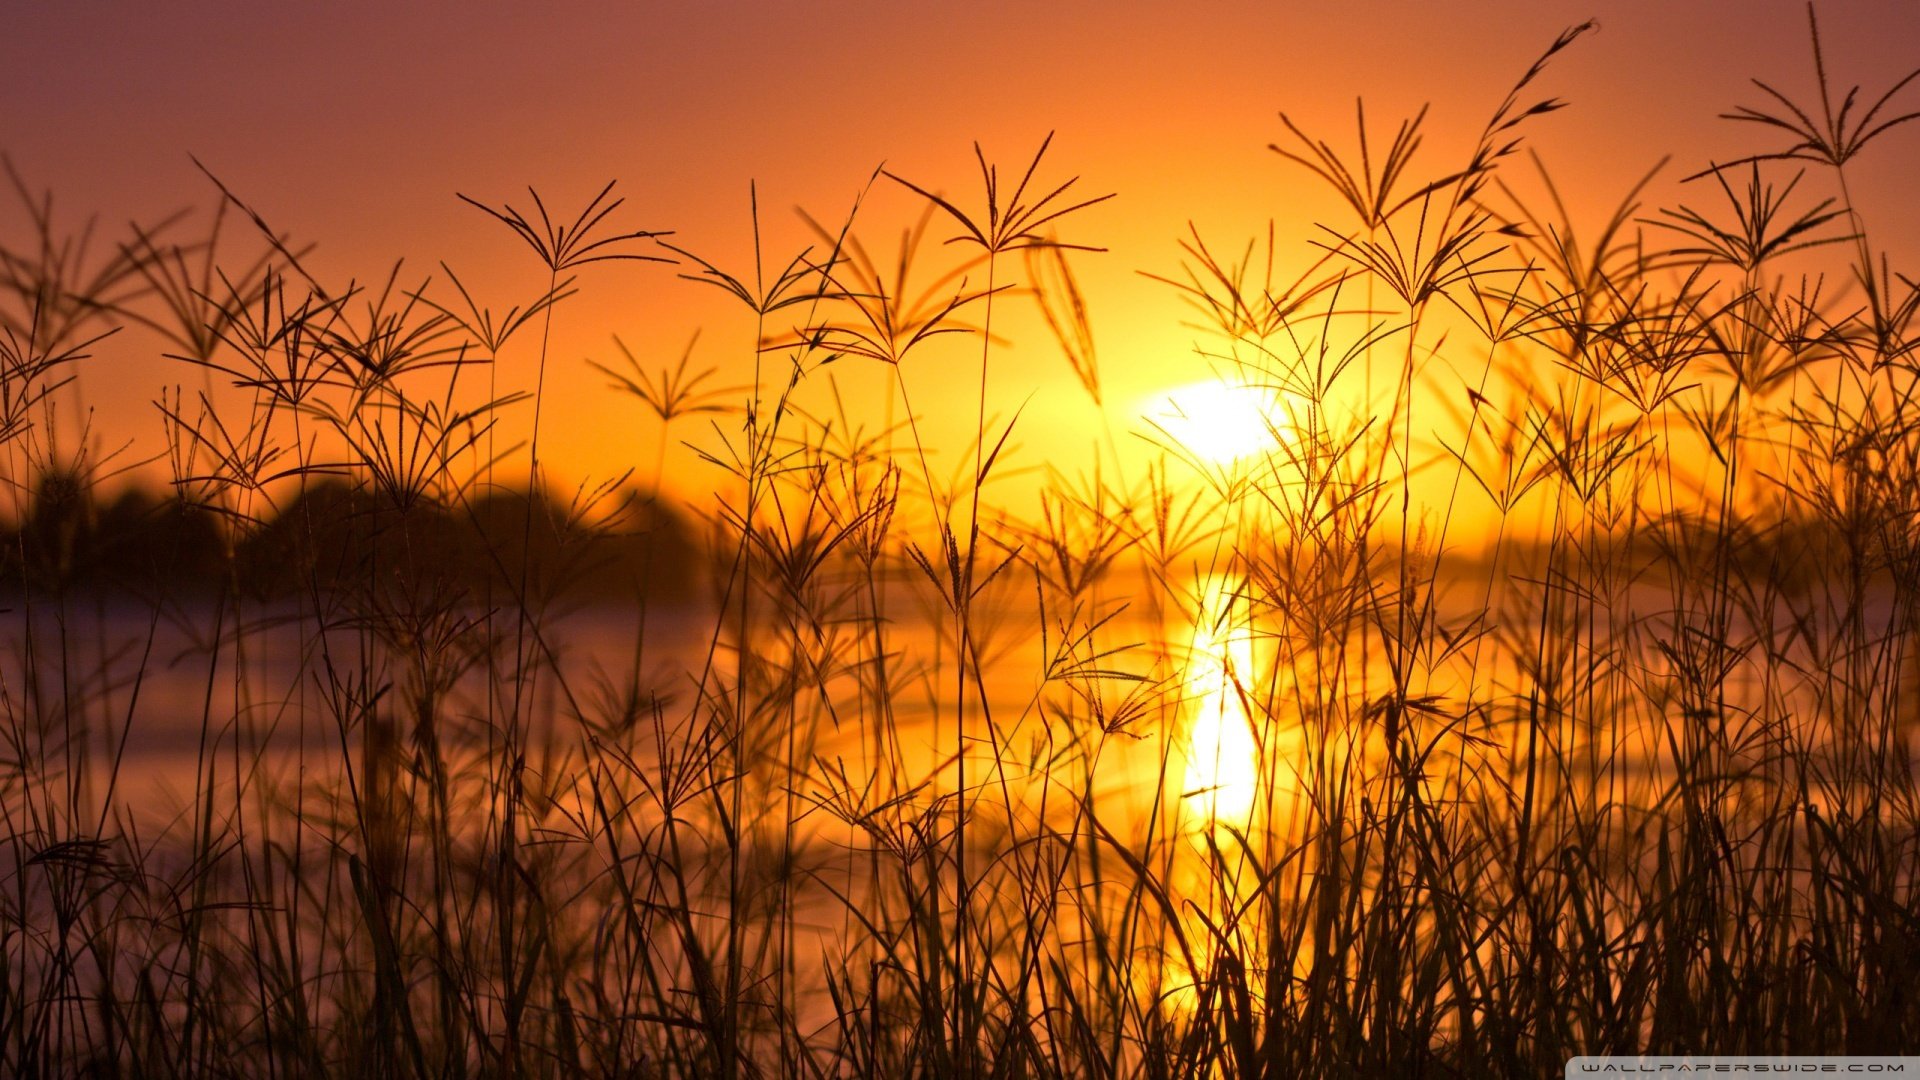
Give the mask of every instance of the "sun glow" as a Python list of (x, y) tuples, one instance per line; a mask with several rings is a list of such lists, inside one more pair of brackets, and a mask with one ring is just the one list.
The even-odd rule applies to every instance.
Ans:
[(1206, 380), (1177, 388), (1158, 399), (1157, 409), (1148, 413), (1148, 419), (1181, 448), (1203, 462), (1224, 465), (1274, 449), (1290, 436), (1291, 426), (1284, 397), (1271, 388), (1219, 380)]

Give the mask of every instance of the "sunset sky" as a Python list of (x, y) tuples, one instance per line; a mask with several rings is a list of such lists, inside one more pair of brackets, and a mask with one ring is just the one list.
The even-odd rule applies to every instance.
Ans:
[[(1435, 171), (1458, 159), (1507, 88), (1562, 28), (1593, 16), (1601, 28), (1558, 59), (1538, 87), (1572, 107), (1530, 123), (1527, 134), (1576, 207), (1595, 215), (1665, 154), (1676, 158), (1651, 200), (1672, 197), (1686, 172), (1776, 143), (1716, 114), (1760, 99), (1751, 76), (1803, 95), (1814, 85), (1804, 6), (1797, 0), (1717, 0), (1711, 3), (1363, 2), (1350, 3), (764, 4), (46, 4), (9, 12), (0, 42), (0, 149), (70, 224), (97, 213), (104, 227), (213, 201), (191, 154), (280, 229), (318, 244), (315, 265), (339, 280), (379, 278), (400, 258), (414, 280), (449, 262), (497, 308), (524, 301), (545, 279), (513, 237), (454, 196), (525, 205), (527, 184), (568, 211), (615, 179), (623, 227), (674, 230), (676, 241), (729, 268), (747, 268), (749, 181), (757, 183), (769, 261), (784, 262), (807, 238), (792, 207), (838, 223), (877, 165), (975, 205), (972, 141), (1010, 169), (1055, 131), (1041, 180), (1082, 177), (1075, 193), (1117, 195), (1065, 224), (1066, 238), (1111, 249), (1076, 260), (1098, 335), (1112, 427), (1124, 436), (1157, 393), (1207, 375), (1177, 296), (1140, 273), (1176, 274), (1187, 223), (1228, 251), (1277, 221), (1285, 258), (1304, 268), (1311, 222), (1345, 223), (1330, 197), (1266, 148), (1281, 136), (1280, 110), (1344, 148), (1352, 143), (1354, 99), (1364, 95), (1377, 138), (1426, 101), (1434, 105), (1421, 162)], [(587, 267), (582, 294), (556, 316), (543, 457), (568, 482), (650, 462), (654, 431), (583, 362), (612, 360), (616, 332), (652, 363), (667, 362), (704, 325), (697, 361), (743, 371), (752, 324), (661, 265)], [(995, 370), (992, 407), (1004, 414), (1026, 402), (1020, 440), (1041, 455), (1096, 437), (1098, 420), (1049, 340), (1018, 320), (1006, 324), (1018, 357)], [(1823, 5), (1820, 22), (1835, 80), (1876, 94), (1920, 60), (1920, 4), (1889, 1)], [(80, 372), (80, 389), (108, 440), (156, 453), (161, 434), (150, 400), (190, 375), (130, 334)], [(1893, 135), (1859, 171), (1857, 197), (1879, 244), (1898, 254), (1920, 248), (1911, 184), (1920, 149), (1920, 126)], [(910, 193), (882, 181), (861, 213), (872, 245), (885, 252), (918, 208)], [(908, 376), (926, 388), (915, 407), (935, 414), (976, 372), (956, 362)], [(502, 379), (530, 380), (532, 355), (527, 341), (507, 357)], [(706, 483), (691, 455), (675, 457), (676, 485), (691, 493)], [(18, 204), (0, 210), (0, 236), (18, 236)], [(879, 386), (879, 371), (846, 367), (839, 378)]]

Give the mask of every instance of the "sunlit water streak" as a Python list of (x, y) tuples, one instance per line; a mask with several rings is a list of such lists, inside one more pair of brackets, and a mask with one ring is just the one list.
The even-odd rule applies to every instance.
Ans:
[(1194, 628), (1185, 684), (1192, 707), (1183, 796), (1189, 812), (1207, 823), (1245, 825), (1254, 806), (1259, 786), (1260, 758), (1247, 705), (1255, 669), (1252, 630), (1246, 618), (1242, 587), (1230, 577), (1216, 576), (1206, 581)]

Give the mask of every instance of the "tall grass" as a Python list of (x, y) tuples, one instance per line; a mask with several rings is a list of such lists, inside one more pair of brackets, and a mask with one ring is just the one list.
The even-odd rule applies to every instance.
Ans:
[[(1907, 79), (1873, 101), (1834, 92), (1814, 28), (1817, 105), (1775, 91), (1729, 115), (1786, 141), (1689, 177), (1676, 206), (1643, 207), (1652, 175), (1596, 226), (1574, 219), (1523, 141), (1562, 104), (1540, 90), (1581, 26), (1549, 43), (1457, 162), (1422, 175), (1423, 110), (1376, 157), (1362, 108), (1357, 159), (1283, 114), (1282, 165), (1330, 186), (1355, 215), (1300, 252), (1249, 244), (1236, 259), (1194, 233), (1164, 283), (1191, 303), (1208, 370), (1281, 403), (1266, 452), (1213, 461), (1149, 423), (1144, 458), (1114, 434), (1078, 469), (1057, 462), (1028, 511), (994, 501), (1028, 417), (992, 413), (996, 372), (1033, 345), (1003, 339), (1009, 306), (1029, 304), (1103, 411), (1098, 305), (1073, 275), (1104, 202), (1048, 177), (1045, 141), (1010, 184), (976, 147), (983, 207), (880, 170), (803, 251), (769, 259), (752, 193), (754, 249), (744, 271), (625, 223), (609, 186), (571, 218), (471, 201), (535, 252), (545, 285), (506, 305), (483, 303), (451, 268), (339, 284), (224, 186), (213, 215), (135, 227), (115, 245), (68, 227), (12, 170), (22, 240), (0, 251), (0, 433), (10, 494), (0, 910), (0, 1063), (10, 1075), (1246, 1076), (1554, 1073), (1574, 1053), (1900, 1051), (1920, 1028), (1914, 639), (1920, 592), (1920, 380), (1911, 337), (1920, 291), (1872, 241), (1849, 179), (1904, 128)], [(628, 474), (559, 492), (539, 458), (551, 325), (605, 259), (663, 263), (740, 303), (734, 357), (657, 365), (614, 337), (619, 363), (592, 364), (657, 425)], [(181, 386), (157, 400), (170, 498), (97, 496), (131, 457), (71, 423), (72, 377), (126, 328), (180, 364)], [(919, 364), (972, 336), (971, 442), (941, 476)], [(678, 550), (661, 475), (670, 442), (686, 439), (713, 472), (699, 558)], [(880, 186), (923, 202), (890, 257), (871, 244), (870, 195)], [(883, 415), (857, 415), (851, 384), (884, 385)], [(506, 412), (532, 410), (528, 444), (500, 445)], [(513, 355), (537, 373), (526, 391), (501, 382)]]

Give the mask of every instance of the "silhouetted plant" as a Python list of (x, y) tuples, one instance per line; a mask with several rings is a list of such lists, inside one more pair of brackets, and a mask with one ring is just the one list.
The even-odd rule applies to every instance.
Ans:
[[(538, 429), (552, 314), (589, 263), (668, 260), (616, 224), (611, 185), (570, 219), (473, 202), (532, 249), (548, 280), (510, 306), (482, 302), (452, 270), (336, 285), (231, 190), (199, 233), (170, 218), (95, 254), (18, 181), (27, 243), (0, 252), (0, 462), (16, 511), (0, 532), (0, 1069), (10, 1075), (1241, 1076), (1553, 1073), (1574, 1053), (1887, 1052), (1920, 1026), (1909, 970), (1920, 945), (1920, 793), (1911, 759), (1920, 710), (1920, 445), (1911, 333), (1920, 290), (1874, 247), (1846, 188), (1863, 148), (1905, 127), (1904, 79), (1870, 105), (1834, 96), (1813, 26), (1820, 104), (1736, 111), (1791, 142), (1694, 173), (1724, 207), (1645, 206), (1652, 172), (1590, 223), (1547, 172), (1513, 173), (1528, 123), (1561, 105), (1535, 87), (1586, 24), (1555, 37), (1453, 166), (1418, 174), (1427, 111), (1342, 153), (1285, 112), (1282, 154), (1354, 215), (1301, 250), (1184, 238), (1167, 286), (1192, 312), (1197, 367), (1274, 398), (1265, 447), (1220, 461), (1146, 420), (1144, 463), (1106, 434), (1089, 462), (1047, 458), (1027, 509), (996, 485), (1022, 461), (1011, 418), (989, 416), (989, 368), (1031, 354), (993, 321), (1011, 275), (1102, 416), (1115, 404), (1097, 303), (1055, 230), (1100, 201), (1039, 177), (1051, 136), (1007, 183), (976, 145), (983, 206), (890, 176), (918, 200), (896, 247), (876, 254), (865, 201), (789, 259), (766, 259), (754, 190), (751, 267), (660, 247), (751, 315), (753, 342), (729, 361), (656, 360), (628, 334), (591, 371), (638, 411), (608, 444), (654, 461), (567, 489), (542, 473)], [(127, 457), (93, 428), (64, 429), (70, 374), (120, 326), (142, 326), (206, 388), (160, 391), (169, 494), (113, 489)], [(981, 335), (973, 434), (944, 482), (909, 393), (942, 336)], [(714, 490), (689, 506), (666, 449), (685, 438)], [(532, 440), (500, 450), (500, 420), (531, 404)], [(538, 372), (511, 363), (539, 322)], [(525, 449), (528, 483), (500, 474)]]

